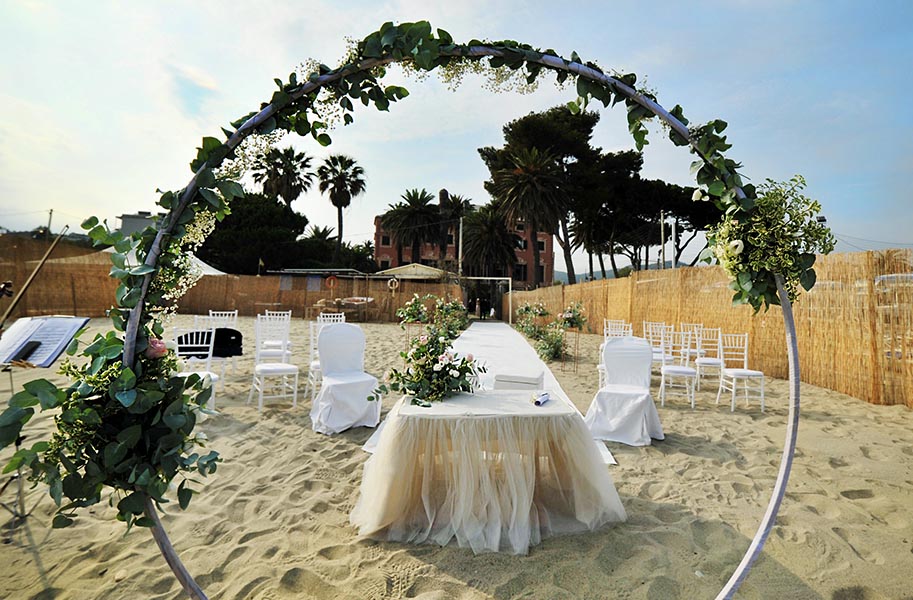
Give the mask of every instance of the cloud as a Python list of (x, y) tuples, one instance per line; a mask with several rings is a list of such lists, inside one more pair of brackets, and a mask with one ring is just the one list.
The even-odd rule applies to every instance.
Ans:
[(203, 115), (208, 100), (217, 95), (218, 89), (214, 79), (202, 71), (187, 65), (173, 64), (168, 70), (172, 77), (176, 95), (182, 107), (190, 116), (197, 117)]

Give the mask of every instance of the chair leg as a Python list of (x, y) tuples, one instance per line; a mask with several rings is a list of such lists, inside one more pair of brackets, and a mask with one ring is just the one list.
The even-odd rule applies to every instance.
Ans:
[(719, 385), (718, 392), (716, 398), (716, 404), (718, 405), (720, 402), (721, 395), (723, 390), (723, 380), (721, 376), (719, 383)]
[(733, 379), (732, 383), (731, 404), (731, 412), (734, 412), (736, 401), (737, 389), (738, 383), (736, 379)]
[(259, 389), (258, 408), (258, 412), (262, 414), (263, 404), (263, 389), (265, 385), (265, 378), (261, 378), (260, 383)]
[(690, 380), (690, 384), (689, 389), (690, 395), (691, 405), (692, 411), (695, 407), (696, 393), (696, 387), (699, 380), (696, 376), (695, 378)]
[(660, 390), (661, 406), (664, 407), (665, 395), (665, 375), (663, 372), (661, 375), (660, 388)]
[(299, 374), (296, 372), (294, 376), (293, 400), (293, 408), (297, 408), (297, 398), (298, 390)]
[(760, 396), (761, 412), (763, 413), (765, 409), (764, 386), (764, 379), (763, 375), (760, 379)]
[(254, 374), (252, 380), (251, 386), (248, 397), (246, 403), (246, 404), (250, 404), (252, 399), (254, 390), (256, 385), (257, 378), (256, 374)]

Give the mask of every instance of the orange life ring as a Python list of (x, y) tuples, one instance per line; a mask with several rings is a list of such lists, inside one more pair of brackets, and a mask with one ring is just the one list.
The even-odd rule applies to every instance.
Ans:
[(325, 284), (328, 289), (334, 289), (337, 285), (338, 281), (336, 276), (332, 275), (328, 277), (327, 277), (325, 281)]

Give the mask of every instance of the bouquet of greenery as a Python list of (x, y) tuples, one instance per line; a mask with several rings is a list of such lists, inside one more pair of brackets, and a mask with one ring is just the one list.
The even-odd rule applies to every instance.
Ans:
[(558, 321), (564, 328), (582, 328), (585, 324), (587, 320), (584, 314), (584, 310), (580, 302), (576, 302), (568, 306), (564, 312), (558, 314)]
[(820, 204), (801, 193), (806, 185), (805, 179), (798, 175), (783, 184), (769, 179), (758, 188), (759, 194), (751, 214), (727, 212), (719, 224), (708, 229), (707, 236), (708, 245), (701, 257), (708, 262), (715, 258), (732, 278), (730, 287), (735, 293), (733, 299), (734, 304), (750, 303), (756, 311), (769, 304), (780, 304), (772, 273), (781, 273), (784, 277), (786, 290), (791, 301), (795, 300), (800, 286), (809, 291), (814, 284), (816, 276), (813, 267), (816, 253), (826, 254), (833, 250), (835, 239), (825, 224), (817, 218), (821, 208)]
[(539, 301), (533, 304), (526, 302), (518, 308), (517, 312), (519, 316), (540, 317), (548, 316), (550, 314), (543, 302)]
[(423, 406), (430, 406), (430, 402), (441, 401), (448, 396), (463, 392), (472, 392), (478, 387), (478, 374), (486, 371), (484, 366), (478, 365), (471, 354), (463, 358), (453, 353), (451, 346), (451, 339), (442, 331), (430, 326), (428, 333), (413, 338), (409, 350), (400, 354), (406, 360), (406, 368), (401, 371), (393, 368), (385, 375), (384, 382), (375, 389), (373, 395), (368, 399), (377, 400), (384, 394), (395, 391), (412, 396), (412, 403)]
[(448, 337), (454, 338), (463, 330), (468, 326), (469, 321), (467, 309), (460, 300), (453, 300), (447, 301), (437, 297), (433, 321), (435, 326), (447, 332)]
[(564, 330), (558, 321), (550, 323), (548, 327), (541, 328), (539, 337), (536, 339), (535, 347), (540, 357), (544, 360), (554, 360), (561, 359), (565, 354), (565, 343)]
[(406, 323), (427, 323), (429, 319), (428, 311), (424, 303), (428, 296), (421, 297), (417, 294), (413, 294), (413, 298), (396, 311), (396, 315), (400, 318), (400, 323), (403, 328)]

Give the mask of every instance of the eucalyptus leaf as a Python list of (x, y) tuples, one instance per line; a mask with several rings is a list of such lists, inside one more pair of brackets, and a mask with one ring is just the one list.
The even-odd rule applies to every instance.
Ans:
[(58, 529), (65, 528), (73, 524), (74, 520), (62, 514), (57, 513), (54, 517), (52, 521), (52, 529)]

